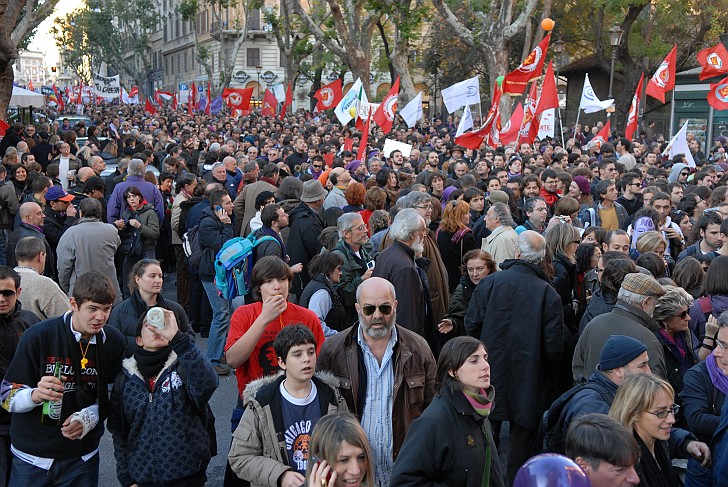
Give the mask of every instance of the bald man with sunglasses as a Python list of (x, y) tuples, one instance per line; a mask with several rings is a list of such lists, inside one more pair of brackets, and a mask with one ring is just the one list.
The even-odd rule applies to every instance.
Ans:
[(394, 286), (384, 278), (371, 277), (358, 286), (355, 306), (360, 320), (357, 324), (326, 339), (317, 360), (317, 371), (327, 370), (339, 378), (342, 394), (350, 411), (359, 418), (371, 444), (375, 468), (376, 485), (389, 485), (392, 467), (410, 425), (431, 401), (435, 392), (436, 363), (428, 344), (420, 335), (396, 324), (397, 310), (396, 292)]

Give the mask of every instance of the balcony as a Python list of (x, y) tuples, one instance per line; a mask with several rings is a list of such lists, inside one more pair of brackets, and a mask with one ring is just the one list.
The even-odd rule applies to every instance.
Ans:
[(189, 47), (194, 45), (194, 32), (190, 32), (190, 33), (172, 40), (168, 40), (167, 42), (162, 45), (161, 52), (164, 54), (177, 51), (181, 49)]

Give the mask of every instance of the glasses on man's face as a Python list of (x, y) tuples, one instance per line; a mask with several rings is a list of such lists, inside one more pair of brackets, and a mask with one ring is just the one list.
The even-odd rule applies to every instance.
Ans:
[(427, 211), (432, 211), (432, 209), (433, 209), (431, 205), (420, 205), (416, 207), (416, 208)]
[(365, 224), (361, 224), (361, 225), (354, 227), (352, 227), (352, 230), (363, 231), (364, 231), (367, 229), (367, 225)]
[(312, 167), (315, 169), (321, 169), (322, 167), (322, 165), (313, 165)]
[(689, 173), (687, 172), (681, 172), (680, 175), (685, 177), (689, 176)]
[(366, 316), (370, 316), (374, 314), (378, 308), (380, 313), (384, 315), (388, 315), (393, 311), (393, 306), (389, 304), (382, 304), (378, 306), (374, 305), (364, 305), (362, 308), (362, 313)]
[(728, 348), (728, 344), (720, 340), (716, 339), (715, 341), (716, 341), (717, 348), (718, 348), (723, 351), (724, 351)]
[(17, 294), (16, 291), (8, 289), (4, 290), (0, 290), (0, 295), (2, 295), (4, 297), (9, 297), (13, 296)]
[(654, 415), (659, 419), (665, 419), (670, 413), (674, 416), (679, 412), (680, 406), (674, 403), (670, 408), (663, 410), (657, 411), (659, 412), (645, 411), (648, 413)]

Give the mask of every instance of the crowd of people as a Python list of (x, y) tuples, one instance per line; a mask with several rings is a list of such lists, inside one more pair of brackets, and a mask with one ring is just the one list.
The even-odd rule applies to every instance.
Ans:
[[(601, 127), (572, 126), (565, 147), (550, 139), (506, 147), (467, 149), (454, 143), (458, 117), (425, 119), (413, 128), (397, 124), (388, 135), (375, 127), (369, 136), (322, 113), (298, 112), (278, 119), (253, 113), (236, 118), (164, 110), (153, 116), (137, 106), (99, 105), (86, 122), (73, 125), (61, 114), (55, 121), (12, 125), (0, 142), (0, 324), (3, 331), (0, 398), (0, 485), (98, 485), (99, 445), (105, 422), (113, 438), (118, 480), (124, 486), (204, 486), (210, 457), (228, 453), (225, 486), (313, 487), (437, 485), (510, 487), (528, 458), (545, 451), (569, 456), (594, 486), (725, 486), (728, 478), (728, 351), (728, 141), (722, 136), (709, 144), (688, 133), (695, 168), (682, 155), (664, 158), (665, 140), (648, 125), (633, 142), (615, 134), (606, 142), (595, 138)], [(252, 242), (250, 292), (230, 299), (220, 291), (218, 254), (228, 243), (242, 237)], [(235, 373), (239, 400), (230, 406), (232, 444), (218, 444), (209, 402), (222, 376)], [(176, 302), (161, 293), (168, 274), (174, 274)], [(393, 139), (409, 149), (384, 152), (384, 140)], [(150, 317), (155, 308), (163, 310), (163, 324)]]

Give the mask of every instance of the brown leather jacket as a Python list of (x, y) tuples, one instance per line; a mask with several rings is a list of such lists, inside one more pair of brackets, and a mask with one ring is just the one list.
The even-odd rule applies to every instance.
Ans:
[[(395, 324), (397, 331), (397, 343), (394, 348), (394, 394), (392, 423), (393, 439), (393, 459), (396, 459), (410, 424), (420, 415), (433, 399), (435, 392), (436, 364), (434, 357), (426, 341), (415, 333)], [(361, 419), (362, 412), (358, 399), (360, 393), (366, 394), (366, 391), (360, 391), (359, 370), (365, 366), (360, 361), (361, 352), (357, 340), (358, 324), (326, 339), (317, 358), (317, 371), (330, 371), (339, 379), (341, 392), (351, 412)]]

